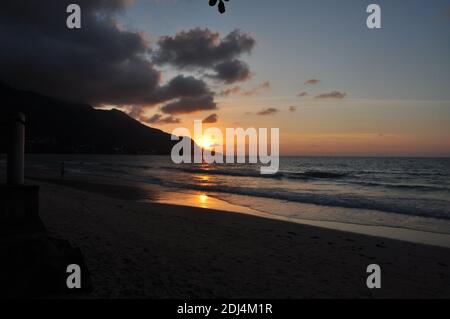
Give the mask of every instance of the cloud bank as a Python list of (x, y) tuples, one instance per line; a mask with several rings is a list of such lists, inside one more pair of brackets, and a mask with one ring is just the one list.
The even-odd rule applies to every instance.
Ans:
[(164, 117), (160, 114), (155, 114), (147, 120), (145, 122), (149, 124), (177, 124), (181, 122), (181, 120), (172, 116), (168, 116)]
[(315, 96), (315, 98), (320, 99), (343, 99), (345, 98), (347, 94), (343, 92), (337, 91), (333, 91), (331, 92), (325, 93)]
[(269, 115), (273, 115), (279, 112), (279, 110), (275, 108), (266, 108), (268, 109), (264, 109), (258, 112), (257, 115), (265, 116)]
[(208, 116), (204, 119), (203, 119), (202, 123), (205, 124), (210, 124), (218, 122), (218, 115), (216, 114), (212, 114)]
[(219, 93), (220, 96), (228, 96), (233, 94), (235, 95), (248, 96), (252, 96), (257, 95), (262, 92), (270, 89), (271, 85), (269, 81), (266, 81), (250, 89), (243, 89), (243, 88), (239, 86), (235, 86), (228, 89), (224, 90)]
[(231, 61), (244, 53), (250, 53), (257, 42), (251, 36), (240, 31), (236, 30), (230, 33), (222, 39), (219, 33), (213, 32), (207, 29), (196, 28), (188, 31), (182, 31), (173, 36), (167, 36), (163, 37), (158, 41), (159, 49), (155, 54), (154, 61), (158, 64), (170, 64), (182, 69), (185, 68), (189, 69), (196, 68), (210, 68), (224, 62)]
[(316, 85), (320, 83), (321, 81), (318, 79), (310, 79), (308, 80), (303, 84), (308, 85)]
[[(74, 1), (68, 0), (15, 0), (2, 3), (0, 13), (0, 35), (2, 42), (0, 53), (0, 80), (16, 87), (68, 100), (86, 102), (95, 106), (114, 105), (128, 109), (131, 116), (142, 117), (142, 107), (161, 106), (161, 111), (168, 115), (181, 114), (218, 109), (214, 100), (215, 94), (204, 79), (180, 74), (163, 82), (161, 66), (169, 65), (180, 72), (197, 69), (208, 74), (207, 78), (227, 84), (245, 81), (252, 75), (249, 66), (238, 58), (243, 54), (251, 53), (256, 43), (252, 36), (237, 30), (231, 32), (222, 38), (219, 33), (199, 28), (182, 31), (172, 36), (161, 37), (156, 43), (156, 48), (151, 48), (145, 34), (123, 29), (118, 22), (118, 16), (124, 12), (132, 1), (128, 0), (76, 0), (82, 11), (82, 28), (70, 30), (66, 26), (66, 7)], [(173, 117), (151, 117), (147, 122), (160, 123), (174, 121)]]

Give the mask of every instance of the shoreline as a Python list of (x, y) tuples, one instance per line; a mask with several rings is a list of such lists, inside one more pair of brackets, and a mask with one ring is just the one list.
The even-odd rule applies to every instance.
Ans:
[[(141, 202), (130, 199), (111, 198), (99, 193), (100, 186), (95, 193), (46, 182), (39, 182), (41, 189), (41, 217), (52, 236), (67, 238), (74, 246), (80, 247), (84, 255), (93, 280), (94, 292), (86, 297), (94, 298), (278, 298), (450, 298), (450, 249), (364, 235), (236, 213), (193, 207)], [(366, 286), (366, 267), (374, 262), (382, 267), (382, 289), (369, 290)], [(126, 195), (123, 187), (120, 193)]]
[[(59, 179), (46, 176), (33, 176), (28, 179), (46, 182), (103, 195), (109, 197), (151, 203), (156, 203), (222, 211), (245, 214), (267, 219), (276, 220), (328, 229), (348, 232), (365, 235), (414, 243), (450, 248), (450, 234), (416, 229), (405, 227), (344, 222), (328, 220), (301, 218), (291, 218), (287, 216), (272, 214), (245, 206), (234, 204), (210, 194), (206, 195), (202, 192), (190, 190), (171, 191), (168, 197), (169, 190), (162, 186), (133, 181), (120, 181), (117, 185), (117, 180), (106, 177), (74, 177)], [(172, 197), (173, 193), (177, 194), (177, 198)]]

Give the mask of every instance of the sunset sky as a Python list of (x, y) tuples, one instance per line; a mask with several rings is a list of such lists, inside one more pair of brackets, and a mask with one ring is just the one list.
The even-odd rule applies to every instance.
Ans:
[[(382, 30), (367, 30), (365, 10), (370, 1), (309, 1), (231, 0), (226, 15), (220, 16), (201, 1), (143, 1), (131, 7), (123, 20), (125, 25), (149, 32), (150, 39), (197, 27), (207, 28), (218, 32), (223, 36), (236, 28), (250, 34), (257, 40), (251, 55), (244, 55), (243, 60), (248, 63), (253, 74), (250, 80), (233, 85), (249, 91), (265, 82), (270, 82), (270, 88), (261, 88), (256, 95), (246, 96), (238, 93), (216, 98), (220, 110), (183, 115), (182, 124), (191, 128), (193, 119), (201, 119), (212, 113), (218, 114), (217, 127), (281, 127), (281, 152), (288, 154), (450, 155), (450, 30), (449, 1), (378, 1), (382, 9)], [(338, 90), (346, 94), (345, 98), (318, 99), (314, 96)], [(259, 111), (271, 108), (279, 110), (271, 115), (256, 115)], [(168, 132), (181, 124), (158, 125)], [(310, 79), (321, 80), (316, 84), (304, 85)], [(295, 106), (297, 111), (289, 111), (289, 106)], [(303, 92), (308, 93), (303, 97), (296, 96)]]
[[(119, 43), (121, 52), (111, 58), (114, 63), (122, 58), (119, 76), (125, 83), (102, 84), (112, 68), (106, 67), (92, 75), (81, 71), (74, 78), (102, 83), (67, 93), (62, 89), (61, 97), (79, 98), (97, 106), (120, 108), (145, 124), (170, 132), (177, 127), (192, 127), (194, 119), (208, 119), (211, 123), (204, 126), (229, 127), (279, 127), (281, 135), (281, 153), (285, 155), (387, 155), (450, 156), (450, 1), (437, 0), (383, 1), (281, 0), (229, 0), (226, 14), (221, 15), (204, 0), (171, 0), (111, 1), (118, 5), (104, 8), (101, 3), (91, 6), (84, 0), (79, 3), (89, 8), (81, 12), (107, 12), (108, 20), (85, 22), (79, 37), (67, 30), (59, 31), (64, 40), (95, 46), (88, 33), (90, 24), (99, 32), (96, 41), (105, 35), (99, 44), (114, 51)], [(382, 30), (369, 30), (366, 26), (366, 6), (374, 2), (380, 4), (382, 11)], [(139, 98), (133, 85), (144, 87), (147, 80), (152, 82), (152, 93)], [(41, 84), (17, 79), (12, 83), (47, 93)], [(194, 96), (182, 91), (192, 86), (202, 94)], [(130, 38), (130, 42), (113, 40), (120, 33)], [(33, 57), (40, 66), (49, 57)], [(91, 64), (104, 59), (92, 53)], [(131, 70), (121, 70), (126, 60)], [(135, 83), (136, 73), (145, 80)], [(126, 95), (114, 89), (120, 84)], [(169, 81), (181, 76), (178, 85)], [(74, 57), (86, 65), (86, 61), (73, 53)], [(136, 53), (140, 59), (130, 58)], [(108, 25), (103, 31), (101, 23)], [(99, 95), (94, 89), (103, 90)], [(150, 75), (144, 74), (147, 68)]]

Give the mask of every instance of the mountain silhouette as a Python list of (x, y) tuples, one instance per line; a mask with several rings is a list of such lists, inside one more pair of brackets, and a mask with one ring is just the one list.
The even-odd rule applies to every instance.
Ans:
[(160, 130), (146, 126), (118, 110), (99, 110), (87, 104), (69, 102), (32, 92), (15, 89), (5, 84), (0, 82), (0, 100), (2, 104), (0, 111), (0, 119), (2, 130), (0, 137), (0, 152), (6, 152), (7, 138), (5, 127), (7, 117), (10, 112), (21, 111), (26, 115), (26, 152), (31, 153), (86, 153), (109, 154), (156, 154), (161, 155), (170, 154), (172, 146), (178, 141), (171, 141), (171, 135)]

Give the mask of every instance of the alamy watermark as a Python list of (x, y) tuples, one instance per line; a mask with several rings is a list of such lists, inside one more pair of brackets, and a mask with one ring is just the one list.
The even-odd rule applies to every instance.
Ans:
[(371, 264), (367, 266), (367, 268), (366, 272), (370, 274), (367, 278), (366, 283), (367, 287), (370, 289), (380, 289), (381, 287), (381, 267), (377, 264)]
[(202, 121), (196, 120), (194, 123), (194, 130), (193, 135), (188, 128), (177, 128), (172, 131), (172, 140), (181, 140), (172, 148), (171, 157), (173, 162), (177, 164), (186, 163), (206, 163), (210, 164), (215, 163), (242, 163), (261, 164), (260, 170), (261, 174), (274, 174), (278, 172), (279, 166), (279, 128), (271, 128), (269, 133), (269, 129), (265, 128), (226, 128), (224, 137), (223, 131), (218, 128), (210, 127), (203, 132)]
[[(77, 4), (74, 3), (67, 6), (66, 11), (68, 15), (66, 21), (66, 25), (68, 29), (81, 29), (81, 7)], [(377, 4), (369, 4), (366, 9), (366, 11), (369, 15), (366, 20), (366, 24), (367, 28), (372, 29), (381, 29), (381, 6)], [(223, 6), (223, 8), (218, 10), (222, 13), (226, 10)], [(223, 5), (223, 2), (219, 2), (222, 4)]]

